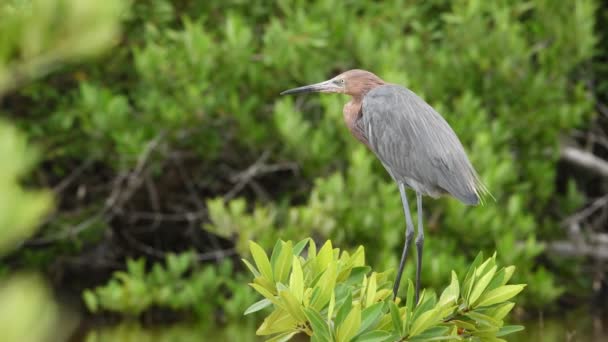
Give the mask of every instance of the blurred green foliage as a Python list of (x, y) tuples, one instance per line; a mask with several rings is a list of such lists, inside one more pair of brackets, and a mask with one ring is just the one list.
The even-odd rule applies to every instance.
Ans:
[[(35, 0), (31, 1), (0, 1), (0, 101), (8, 90), (16, 88), (33, 79), (44, 75), (61, 63), (91, 55), (106, 47), (116, 37), (119, 22), (116, 11), (120, 6), (120, 0), (96, 4), (74, 0), (58, 1)], [(30, 146), (25, 135), (2, 118), (0, 124), (0, 256), (5, 256), (16, 249), (35, 232), (43, 217), (49, 213), (52, 205), (52, 197), (49, 191), (32, 190), (25, 186), (26, 177), (39, 157), (38, 151)], [(63, 341), (69, 338), (77, 321), (74, 314), (62, 308), (55, 301), (51, 290), (38, 274), (13, 272), (3, 266), (0, 278), (0, 329), (4, 341)]]
[(51, 204), (51, 193), (24, 189), (20, 183), (24, 175), (28, 172), (37, 156), (37, 152), (27, 145), (26, 137), (4, 121), (0, 121), (0, 159), (6, 161), (0, 169), (0, 207), (0, 255), (3, 255), (19, 246), (22, 241), (32, 235), (42, 217), (49, 212)]
[[(65, 192), (54, 219), (41, 232), (42, 237), (70, 236), (69, 243), (97, 243), (113, 234), (90, 233), (94, 230), (131, 231), (130, 220), (113, 221), (92, 213), (108, 204), (109, 195), (99, 188), (140, 168), (143, 159), (162, 200), (173, 195), (176, 175), (163, 167), (178, 154), (197, 161), (185, 165), (195, 184), (179, 191), (200, 197), (206, 205), (204, 232), (230, 241), (240, 255), (248, 255), (247, 240), (255, 240), (268, 250), (278, 238), (297, 240), (310, 236), (348, 248), (363, 244), (368, 251), (367, 262), (376, 269), (396, 268), (405, 228), (398, 190), (371, 153), (353, 139), (341, 121), (344, 96), (278, 97), (280, 90), (325, 79), (341, 71), (356, 67), (371, 70), (389, 82), (405, 84), (441, 112), (457, 133), (496, 201), (479, 208), (466, 207), (453, 199), (425, 200), (426, 242), (422, 285), (437, 289), (450, 281), (451, 270), (463, 275), (478, 250), (498, 250), (497, 262), (518, 267), (513, 281), (530, 284), (520, 298), (525, 307), (548, 307), (562, 294), (575, 292), (573, 283), (562, 281), (574, 274), (589, 283), (575, 264), (564, 264), (543, 254), (543, 242), (564, 235), (557, 221), (581, 205), (583, 199), (572, 182), (565, 194), (556, 191), (556, 171), (560, 137), (594, 115), (593, 100), (585, 88), (585, 79), (572, 76), (592, 57), (597, 42), (593, 30), (596, 1), (532, 1), (434, 0), (422, 2), (399, 0), (376, 2), (323, 0), (239, 1), (133, 1), (129, 11), (117, 2), (36, 1), (0, 1), (0, 32), (0, 58), (0, 89), (13, 89), (23, 78), (54, 72), (51, 78), (15, 90), (5, 98), (0, 111), (44, 149), (40, 156), (45, 167), (27, 181), (58, 184), (82, 164), (95, 164), (95, 171), (76, 180), (75, 195), (87, 188), (85, 200)], [(85, 294), (89, 307), (137, 314), (153, 305), (205, 312), (230, 301), (199, 305), (200, 292), (181, 300), (174, 282), (197, 290), (234, 285), (233, 293), (246, 293), (219, 266), (201, 265), (190, 260), (187, 275), (163, 264), (151, 265), (152, 271), (142, 271), (141, 261), (131, 261), (105, 285)], [(268, 163), (293, 162), (298, 165), (298, 173), (266, 175), (261, 194), (247, 190), (238, 198), (224, 202), (230, 184), (228, 170), (245, 170), (266, 151), (270, 153)], [(79, 59), (97, 52), (115, 42), (113, 50), (93, 61), (82, 63)], [(149, 210), (145, 194), (129, 202), (137, 212)], [(26, 201), (40, 210), (27, 215), (27, 221), (40, 216), (48, 204)], [(131, 287), (154, 295), (126, 299)], [(50, 262), (66, 249), (50, 247), (45, 258)], [(91, 219), (90, 229), (73, 230), (74, 224)], [(118, 19), (125, 21), (124, 35), (116, 40)], [(150, 144), (163, 137), (157, 152), (149, 153)], [(57, 67), (58, 60), (78, 61), (69, 67)], [(0, 143), (11, 133), (13, 129), (1, 129)], [(407, 265), (405, 277), (413, 276), (413, 265)], [(218, 275), (214, 285), (206, 274)], [(176, 203), (161, 203), (162, 210)], [(49, 239), (59, 245), (67, 241)]]
[(198, 319), (207, 320), (220, 310), (225, 318), (231, 320), (236, 320), (241, 317), (243, 308), (254, 299), (252, 290), (240, 285), (246, 281), (243, 276), (234, 276), (231, 263), (227, 261), (217, 266), (211, 265), (201, 266), (196, 263), (195, 254), (191, 253), (167, 254), (164, 266), (159, 263), (154, 263), (149, 271), (146, 270), (146, 264), (143, 258), (136, 260), (127, 260), (127, 271), (116, 271), (108, 283), (93, 290), (86, 290), (83, 294), (83, 299), (90, 311), (94, 313), (103, 310), (122, 313), (136, 317), (143, 312), (152, 308), (167, 308), (175, 311), (190, 312), (195, 315)]
[[(399, 308), (400, 297), (393, 300), (392, 287), (392, 272), (374, 272), (366, 265), (364, 248), (360, 246), (352, 255), (333, 246), (329, 240), (318, 250), (312, 238), (295, 243), (278, 240), (269, 258), (263, 249), (253, 241), (250, 245), (251, 252), (255, 265), (244, 259), (255, 279), (249, 284), (265, 298), (251, 305), (245, 314), (259, 311), (271, 305), (274, 309), (266, 318), (257, 331), (257, 335), (274, 335), (267, 341), (286, 341), (301, 333), (311, 336), (313, 342), (334, 341), (338, 342), (466, 340), (473, 341), (505, 341), (501, 337), (522, 330), (522, 326), (504, 326), (503, 318), (514, 308), (514, 303), (509, 301), (524, 289), (525, 285), (506, 285), (515, 271), (515, 266), (499, 267), (496, 263), (496, 254), (484, 261), (481, 252), (475, 259), (461, 282), (453, 270), (451, 282), (438, 298), (433, 290), (424, 289), (414, 305), (414, 284), (409, 280), (406, 302)], [(300, 256), (307, 244), (308, 249), (305, 257)]]

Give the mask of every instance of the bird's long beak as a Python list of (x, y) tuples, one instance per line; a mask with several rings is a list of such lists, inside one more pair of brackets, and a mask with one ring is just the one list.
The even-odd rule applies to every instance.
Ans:
[(335, 84), (333, 79), (331, 79), (326, 81), (310, 85), (300, 87), (287, 90), (280, 93), (282, 95), (301, 93), (314, 92), (326, 92), (337, 93), (342, 92), (343, 88), (336, 84)]

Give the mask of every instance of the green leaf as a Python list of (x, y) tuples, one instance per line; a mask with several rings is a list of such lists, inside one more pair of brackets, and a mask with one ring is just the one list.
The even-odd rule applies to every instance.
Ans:
[(335, 261), (331, 261), (317, 285), (318, 288), (320, 288), (319, 295), (311, 300), (311, 307), (320, 310), (330, 301), (331, 295), (334, 290), (336, 283), (337, 269), (337, 265)]
[(408, 341), (415, 342), (431, 341), (454, 340), (455, 336), (449, 336), (450, 329), (449, 327), (441, 326), (435, 326), (416, 336), (409, 339)]
[(93, 291), (86, 289), (83, 293), (83, 299), (86, 305), (88, 310), (94, 313), (96, 313), (98, 309), (99, 305), (98, 304), (97, 297)]
[[(405, 333), (409, 333), (411, 324), (412, 324), (412, 320), (413, 312), (417, 304), (418, 303), (414, 303), (414, 294), (415, 290), (413, 282), (408, 278), (408, 287), (406, 296), (407, 300), (405, 304), (406, 304), (406, 312), (405, 317), (404, 328), (402, 329)], [(423, 297), (419, 298), (420, 299)]]
[(352, 285), (361, 283), (363, 277), (371, 271), (371, 267), (367, 266), (359, 266), (361, 267), (356, 267), (352, 268), (351, 272), (348, 278), (345, 283), (348, 285)]
[(515, 266), (510, 266), (503, 268), (498, 272), (496, 274), (488, 286), (486, 290), (487, 291), (489, 291), (497, 288), (504, 285), (509, 281), (513, 274), (515, 270)]
[(298, 322), (306, 322), (306, 317), (303, 311), (303, 307), (301, 302), (297, 300), (295, 296), (291, 292), (287, 291), (280, 291), (279, 296), (283, 301), (285, 310)]
[(281, 302), (277, 300), (275, 296), (272, 293), (262, 286), (258, 284), (252, 283), (248, 284), (255, 289), (257, 291), (263, 296), (268, 299), (274, 304), (278, 306), (283, 307), (282, 306)]
[(361, 318), (361, 326), (359, 332), (360, 333), (364, 332), (370, 328), (375, 325), (382, 315), (385, 304), (384, 302), (380, 302), (368, 307), (362, 311)]
[(497, 267), (493, 266), (490, 270), (481, 277), (475, 284), (468, 300), (470, 305), (473, 305), (476, 301), (482, 294), (494, 276), (496, 272)]
[(392, 322), (394, 331), (397, 332), (400, 337), (402, 337), (404, 333), (403, 328), (403, 324), (399, 310), (397, 306), (394, 301), (389, 301), (389, 305)]
[(305, 238), (297, 243), (293, 248), (293, 253), (295, 256), (299, 256), (310, 240), (313, 240), (310, 238)]
[(277, 260), (281, 252), (284, 242), (280, 239), (278, 239), (275, 244), (272, 251), (270, 259), (271, 266), (275, 273), (275, 278), (276, 276), (276, 266)]
[(374, 302), (374, 300), (377, 288), (376, 275), (376, 273), (372, 273), (372, 274), (368, 280), (367, 289), (365, 299), (365, 307), (367, 307), (371, 306)]
[(388, 341), (391, 339), (392, 335), (390, 332), (386, 331), (378, 330), (374, 330), (376, 331), (370, 331), (362, 334), (356, 337), (351, 341), (354, 342), (381, 342)]
[(316, 310), (309, 308), (305, 308), (304, 311), (305, 314), (312, 327), (314, 334), (313, 336), (317, 336), (321, 341), (331, 341), (331, 334), (328, 326), (326, 322), (322, 318), (320, 314)]
[(333, 250), (331, 240), (327, 240), (320, 250), (315, 259), (315, 273), (319, 273), (327, 267), (333, 259)]
[(335, 306), (335, 291), (331, 296), (327, 312), (327, 320), (331, 322), (332, 318)]
[(263, 287), (273, 294), (276, 293), (276, 286), (270, 281), (265, 277), (261, 276), (254, 278), (254, 283), (259, 285)]
[(414, 336), (418, 335), (426, 330), (431, 327), (441, 322), (441, 317), (438, 315), (442, 312), (436, 308), (435, 309), (431, 309), (423, 313), (412, 323), (410, 332), (409, 333), (410, 336)]
[(261, 310), (271, 305), (272, 303), (269, 299), (265, 298), (253, 304), (248, 308), (245, 310), (244, 315), (247, 315)]
[(415, 308), (412, 316), (412, 320), (416, 320), (419, 316), (435, 307), (436, 301), (436, 297), (435, 293), (431, 290), (424, 289), (420, 296), (419, 305)]
[(498, 320), (501, 320), (511, 311), (515, 304), (514, 302), (506, 302), (502, 304), (492, 308), (487, 314), (491, 316)]
[(286, 283), (290, 272), (293, 260), (293, 251), (292, 240), (287, 242), (283, 243), (279, 255), (276, 260), (274, 271), (274, 277), (276, 282)]
[(311, 259), (317, 255), (317, 250), (315, 241), (311, 238), (309, 239), (308, 258)]
[(359, 329), (361, 325), (361, 309), (359, 305), (354, 305), (350, 312), (342, 323), (337, 327), (336, 332), (336, 342), (350, 342), (351, 338), (355, 336)]
[(274, 282), (271, 264), (265, 252), (259, 245), (252, 241), (250, 241), (250, 247), (251, 253), (253, 257), (258, 270), (262, 275), (264, 277), (270, 281), (270, 282)]
[(297, 328), (297, 321), (290, 315), (284, 310), (280, 308), (276, 308), (264, 321), (260, 326), (256, 332), (257, 335), (270, 335), (278, 333), (289, 332), (295, 331)]
[(512, 265), (505, 268), (504, 267), (505, 273), (505, 275), (500, 285), (505, 285), (511, 278), (516, 268), (516, 267)]
[(470, 311), (465, 314), (465, 315), (479, 324), (481, 324), (494, 327), (499, 327), (502, 325), (501, 321), (494, 319), (494, 318), (476, 311)]
[(459, 297), (460, 291), (458, 279), (456, 274), (453, 270), (450, 277), (452, 277), (450, 285), (445, 289), (441, 295), (439, 300), (438, 305), (443, 305), (457, 301)]
[(500, 329), (496, 335), (494, 336), (499, 337), (504, 336), (510, 334), (524, 330), (524, 326), (518, 325), (508, 325), (500, 328)]
[(351, 289), (348, 289), (348, 294), (347, 292), (346, 298), (343, 303), (340, 307), (337, 313), (335, 323), (336, 325), (340, 325), (344, 320), (349, 312), (351, 311), (352, 305), (352, 296)]
[(455, 324), (456, 326), (467, 330), (472, 331), (476, 329), (475, 324), (468, 322), (467, 322), (460, 320), (452, 320), (451, 322)]
[(295, 296), (299, 301), (302, 301), (304, 292), (304, 282), (303, 273), (299, 258), (296, 256), (292, 256), (292, 272), (290, 278), (289, 285), (290, 289)]
[(462, 290), (465, 291), (461, 294), (465, 300), (468, 300), (469, 296), (474, 280), (474, 276), (476, 272), (477, 267), (481, 264), (483, 257), (483, 253), (480, 251), (470, 266), (464, 279), (463, 284)]
[(486, 293), (480, 298), (478, 306), (480, 307), (484, 306), (488, 306), (507, 301), (508, 300), (515, 296), (523, 290), (525, 286), (523, 283), (518, 285), (504, 285)]
[(470, 266), (465, 277), (465, 283), (472, 279), (472, 278), (477, 267), (481, 264), (483, 257), (483, 252), (479, 252), (478, 254)]
[(265, 341), (268, 342), (284, 342), (288, 341), (294, 336), (299, 333), (301, 333), (298, 331), (294, 331), (292, 332), (288, 332), (282, 333), (271, 338)]

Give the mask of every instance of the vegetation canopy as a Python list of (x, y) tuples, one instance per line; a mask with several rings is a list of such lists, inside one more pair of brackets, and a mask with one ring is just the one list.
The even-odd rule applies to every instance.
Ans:
[(307, 238), (295, 244), (291, 241), (278, 240), (269, 258), (262, 248), (254, 242), (249, 242), (253, 262), (242, 259), (255, 278), (249, 285), (265, 298), (246, 309), (246, 315), (269, 307), (273, 309), (255, 333), (259, 335), (272, 335), (267, 341), (285, 341), (302, 332), (312, 337), (311, 341), (361, 342), (380, 341), (504, 341), (500, 337), (522, 330), (523, 326), (505, 325), (503, 320), (514, 307), (512, 299), (524, 289), (524, 284), (507, 284), (515, 270), (515, 266), (501, 267), (496, 263), (496, 254), (485, 260), (480, 252), (461, 281), (453, 270), (450, 283), (438, 297), (433, 290), (424, 289), (418, 303), (414, 305), (414, 285), (409, 281), (405, 303), (401, 298), (392, 298), (392, 272), (376, 272), (366, 265), (364, 248), (360, 246), (352, 255), (333, 246), (329, 239), (318, 251), (313, 239)]

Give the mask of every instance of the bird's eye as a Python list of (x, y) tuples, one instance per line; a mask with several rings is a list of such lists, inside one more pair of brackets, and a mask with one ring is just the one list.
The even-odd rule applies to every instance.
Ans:
[(343, 79), (339, 79), (335, 81), (334, 82), (334, 83), (339, 85), (343, 85), (345, 84), (345, 80)]

